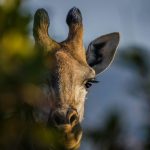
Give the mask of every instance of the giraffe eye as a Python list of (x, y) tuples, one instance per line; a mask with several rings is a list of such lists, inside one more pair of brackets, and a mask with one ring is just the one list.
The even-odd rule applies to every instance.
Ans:
[(86, 89), (90, 88), (92, 85), (92, 83), (88, 81), (85, 83), (85, 85)]
[(90, 79), (86, 81), (85, 86), (86, 90), (87, 89), (91, 87), (93, 83), (98, 83), (100, 81), (95, 80), (95, 77), (94, 79)]

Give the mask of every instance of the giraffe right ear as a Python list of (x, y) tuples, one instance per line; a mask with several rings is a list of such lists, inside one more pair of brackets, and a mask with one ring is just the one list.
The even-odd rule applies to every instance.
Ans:
[(119, 33), (112, 33), (100, 37), (96, 39), (89, 44), (88, 49), (86, 55), (87, 61), (89, 65), (90, 66), (95, 70), (96, 74), (98, 74), (107, 68), (111, 63), (114, 57), (119, 41)]

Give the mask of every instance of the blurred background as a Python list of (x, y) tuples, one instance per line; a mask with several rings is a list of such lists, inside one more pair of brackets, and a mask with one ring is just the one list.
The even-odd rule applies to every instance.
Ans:
[[(77, 0), (73, 1), (59, 0), (54, 1), (50, 0), (0, 0), (0, 87), (0, 125), (1, 133), (0, 142), (1, 150), (8, 143), (12, 141), (21, 131), (21, 127), (25, 126), (24, 121), (20, 122), (17, 115), (11, 123), (10, 118), (16, 114), (17, 114), (24, 118), (24, 112), (30, 112), (30, 108), (21, 105), (21, 101), (31, 96), (32, 91), (36, 91), (29, 83), (37, 83), (40, 77), (39, 70), (43, 69), (42, 63), (43, 61), (40, 52), (35, 52), (33, 47), (34, 43), (32, 34), (33, 18), (35, 11), (39, 8), (43, 7), (48, 11), (50, 18), (50, 26), (49, 33), (58, 42), (63, 41), (67, 36), (68, 32), (68, 28), (65, 21), (66, 19), (67, 11), (74, 6), (78, 7), (82, 12), (84, 27), (84, 41), (86, 49), (90, 41), (102, 35), (113, 32), (120, 32), (121, 38), (117, 54), (113, 63), (110, 68), (97, 77), (100, 83), (92, 86), (88, 95), (88, 98), (85, 105), (85, 115), (83, 123), (83, 128), (84, 132), (80, 150), (89, 150), (93, 149), (100, 150), (150, 150), (150, 65), (150, 27), (150, 0), (144, 0), (83, 0), (81, 1)], [(30, 120), (30, 115), (26, 118)]]

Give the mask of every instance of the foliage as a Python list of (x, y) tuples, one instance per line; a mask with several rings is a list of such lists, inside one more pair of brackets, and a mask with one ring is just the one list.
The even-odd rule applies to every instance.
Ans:
[[(28, 27), (29, 21), (30, 23), (31, 18), (29, 14), (23, 14), (23, 12), (20, 12), (19, 7), (21, 3), (21, 0), (7, 0), (1, 2), (0, 7), (0, 17), (1, 21), (0, 28), (0, 134), (1, 132), (0, 141), (0, 149), (12, 149), (13, 145), (15, 147), (13, 149), (18, 149), (19, 142), (21, 143), (21, 136), (26, 133), (30, 133), (33, 137), (36, 130), (37, 132), (38, 124), (37, 127), (31, 122), (32, 118), (31, 113), (33, 109), (30, 105), (24, 103), (24, 99), (31, 97), (33, 97), (37, 94), (36, 91), (32, 85), (32, 83), (37, 83), (42, 75), (43, 69), (43, 60), (42, 53), (39, 51), (34, 49), (34, 44), (29, 37)], [(43, 141), (47, 139), (46, 136)], [(27, 132), (31, 130), (33, 132)], [(20, 149), (24, 148), (19, 148)]]

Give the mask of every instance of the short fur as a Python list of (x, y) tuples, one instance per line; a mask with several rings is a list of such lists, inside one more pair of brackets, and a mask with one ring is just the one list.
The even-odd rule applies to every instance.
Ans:
[[(49, 73), (46, 78), (45, 81), (41, 87), (43, 91), (43, 99), (40, 100), (43, 101), (43, 105), (37, 102), (36, 106), (38, 110), (47, 114), (47, 120), (44, 114), (43, 119), (36, 114), (35, 115), (36, 120), (39, 121), (39, 120), (47, 122), (48, 119), (48, 124), (52, 124), (57, 127), (58, 130), (63, 129), (64, 133), (71, 138), (67, 138), (64, 143), (67, 149), (73, 148), (74, 149), (80, 145), (80, 142), (82, 133), (81, 129), (80, 124), (83, 119), (84, 113), (84, 108), (85, 98), (87, 93), (86, 84), (89, 80), (94, 79), (96, 75), (106, 68), (111, 62), (115, 53), (119, 40), (119, 33), (114, 33), (110, 34), (105, 37), (101, 37), (95, 40), (91, 43), (87, 53), (85, 51), (83, 44), (83, 29), (82, 18), (80, 10), (74, 7), (68, 13), (66, 21), (69, 27), (69, 32), (68, 36), (66, 40), (60, 43), (58, 43), (48, 36), (49, 18), (47, 12), (43, 9), (39, 9), (35, 14), (34, 21), (33, 34), (35, 39), (35, 43), (37, 47), (44, 50), (46, 54), (47, 64), (47, 69)], [(72, 124), (67, 124), (57, 125), (54, 123), (53, 116), (54, 113), (58, 112), (66, 117), (69, 109), (73, 110), (76, 115), (78, 119)], [(79, 130), (81, 132), (75, 132)], [(107, 57), (107, 59), (104, 58)]]

